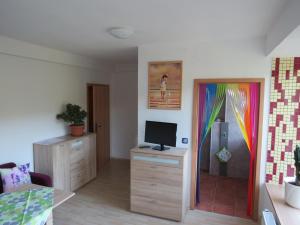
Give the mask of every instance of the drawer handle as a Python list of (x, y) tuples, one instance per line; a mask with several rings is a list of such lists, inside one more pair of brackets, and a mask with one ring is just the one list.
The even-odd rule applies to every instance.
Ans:
[(157, 157), (141, 156), (135, 155), (134, 157), (133, 155), (133, 160), (144, 161), (148, 162), (152, 162), (164, 164), (175, 165), (179, 166), (180, 162), (179, 160), (175, 159), (161, 158)]
[(150, 186), (157, 186), (157, 184), (153, 183), (151, 183)]
[(71, 144), (71, 148), (75, 150), (81, 150), (83, 144), (82, 140), (79, 140), (75, 141), (75, 142)]

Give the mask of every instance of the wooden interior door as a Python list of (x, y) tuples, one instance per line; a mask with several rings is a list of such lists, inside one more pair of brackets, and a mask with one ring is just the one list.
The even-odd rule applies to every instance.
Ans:
[(110, 120), (109, 116), (110, 112), (109, 107), (109, 86), (100, 84), (88, 84), (88, 88), (87, 92), (88, 96), (88, 128), (89, 132), (93, 132), (96, 133), (96, 138), (97, 160), (97, 171), (101, 171), (105, 165), (110, 159)]

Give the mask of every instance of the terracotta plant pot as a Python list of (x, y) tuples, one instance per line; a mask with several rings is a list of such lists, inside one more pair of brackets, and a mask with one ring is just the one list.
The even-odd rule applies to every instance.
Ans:
[(70, 125), (71, 136), (78, 137), (83, 136), (84, 132), (84, 125)]

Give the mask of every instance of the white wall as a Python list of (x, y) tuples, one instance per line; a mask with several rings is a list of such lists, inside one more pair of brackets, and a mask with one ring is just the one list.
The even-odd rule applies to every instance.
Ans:
[(129, 150), (137, 144), (137, 81), (137, 64), (135, 65), (117, 65), (115, 71), (112, 76), (111, 83), (111, 157), (116, 158), (129, 158)]
[[(138, 143), (143, 143), (145, 120), (153, 120), (170, 122), (174, 122), (178, 124), (177, 139), (177, 146), (191, 148), (192, 119), (193, 83), (193, 79), (200, 78), (232, 78), (261, 77), (265, 78), (265, 96), (263, 130), (263, 136), (260, 180), (262, 185), (265, 179), (265, 168), (268, 118), (269, 106), (269, 87), (271, 72), (271, 57), (264, 57), (264, 39), (259, 38), (250, 40), (226, 42), (214, 43), (184, 43), (158, 44), (144, 45), (139, 47), (138, 68)], [(182, 101), (182, 109), (178, 111), (158, 110), (151, 110), (147, 108), (147, 63), (150, 61), (158, 61), (160, 60), (183, 60), (183, 78)], [(185, 145), (180, 142), (182, 137), (189, 137), (189, 144)]]
[[(11, 161), (18, 163), (24, 163), (28, 162), (33, 163), (32, 144), (37, 141), (66, 134), (67, 132), (65, 124), (61, 121), (57, 121), (55, 115), (61, 111), (64, 104), (69, 102), (78, 104), (86, 108), (86, 82), (105, 83), (110, 83), (110, 73), (107, 68), (96, 67), (92, 60), (66, 53), (5, 38), (0, 38), (0, 125), (0, 163)], [(11, 44), (11, 48), (4, 48), (9, 41)], [(39, 54), (32, 54), (34, 51)]]
[(299, 58), (300, 48), (300, 27), (296, 30), (297, 32), (298, 33), (293, 36), (291, 34), (291, 36), (287, 38), (281, 43), (277, 47), (272, 53), (273, 56), (282, 57), (287, 57), (298, 56)]

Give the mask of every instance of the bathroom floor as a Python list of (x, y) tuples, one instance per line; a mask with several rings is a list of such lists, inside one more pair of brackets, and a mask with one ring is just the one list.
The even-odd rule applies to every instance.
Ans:
[(245, 218), (249, 218), (246, 213), (247, 207), (247, 201), (248, 181), (247, 179), (233, 178), (218, 176), (212, 176), (205, 172), (201, 172), (200, 181), (200, 203), (196, 207), (197, 209), (222, 214), (238, 217)]

